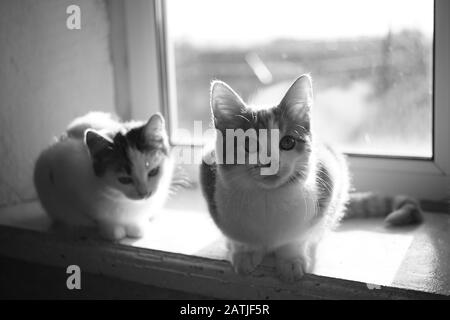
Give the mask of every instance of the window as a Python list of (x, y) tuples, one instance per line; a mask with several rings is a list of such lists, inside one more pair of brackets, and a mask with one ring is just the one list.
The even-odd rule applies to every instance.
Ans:
[[(347, 1), (343, 3), (329, 0), (314, 1), (270, 0), (230, 1), (212, 0), (176, 1), (166, 1), (166, 41), (173, 56), (174, 72), (168, 75), (175, 78), (173, 87), (175, 100), (171, 103), (178, 127), (192, 130), (193, 122), (201, 120), (208, 125), (210, 118), (207, 92), (211, 79), (217, 78), (226, 81), (252, 103), (276, 105), (293, 79), (304, 73), (312, 73), (315, 89), (315, 123), (317, 133), (325, 140), (342, 147), (347, 153), (432, 158), (432, 101), (434, 2), (427, 0), (401, 1)], [(182, 141), (183, 137), (174, 130), (173, 141)]]
[[(447, 195), (450, 160), (447, 138), (449, 129), (448, 93), (444, 86), (449, 73), (445, 56), (448, 45), (445, 2), (439, 1), (347, 1), (345, 6), (337, 5), (335, 1), (276, 1), (247, 1), (243, 3), (195, 0), (188, 3), (173, 0), (156, 2), (157, 26), (160, 48), (161, 80), (163, 107), (169, 120), (173, 144), (200, 145), (203, 141), (196, 141), (187, 135), (177, 134), (177, 129), (186, 129), (192, 133), (194, 120), (201, 120), (204, 128), (210, 120), (208, 94), (209, 82), (216, 78), (226, 81), (246, 99), (275, 105), (289, 83), (298, 75), (307, 72), (312, 73), (315, 89), (315, 122), (323, 139), (341, 147), (348, 154), (355, 188), (359, 190), (372, 190), (390, 193), (406, 193), (425, 199), (444, 199)], [(344, 24), (340, 20), (353, 21)]]

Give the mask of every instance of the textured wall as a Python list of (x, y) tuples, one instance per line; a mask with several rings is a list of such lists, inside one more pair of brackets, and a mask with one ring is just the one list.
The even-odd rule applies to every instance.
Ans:
[[(39, 152), (50, 142), (52, 137), (59, 134), (72, 118), (93, 109), (102, 110), (114, 110), (113, 74), (109, 51), (109, 31), (107, 11), (104, 1), (94, 0), (81, 1), (51, 0), (0, 0), (0, 206), (15, 203), (35, 197), (32, 179), (33, 164)], [(66, 25), (66, 7), (71, 4), (78, 4), (81, 8), (81, 30), (67, 30)]]

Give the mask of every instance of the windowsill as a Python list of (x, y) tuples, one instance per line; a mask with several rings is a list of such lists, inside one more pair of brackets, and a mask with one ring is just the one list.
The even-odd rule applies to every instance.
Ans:
[[(118, 243), (111, 243), (83, 234), (70, 234), (51, 229), (49, 219), (43, 212), (38, 203), (34, 202), (0, 210), (0, 255), (46, 265), (66, 267), (71, 264), (77, 264), (86, 272), (109, 275), (120, 279), (217, 298), (275, 299), (280, 298), (432, 298), (438, 295), (450, 296), (450, 215), (426, 212), (424, 222), (420, 226), (387, 230), (381, 220), (348, 220), (337, 230), (326, 237), (319, 247), (316, 270), (296, 284), (281, 283), (275, 276), (273, 262), (270, 257), (251, 276), (243, 277), (234, 274), (227, 260), (223, 237), (214, 225), (205, 210), (204, 201), (195, 201), (199, 195), (197, 191), (190, 190), (179, 193), (176, 200), (169, 201), (169, 206), (149, 224), (146, 236), (139, 240), (126, 239)], [(196, 205), (190, 211), (182, 208), (186, 198)]]

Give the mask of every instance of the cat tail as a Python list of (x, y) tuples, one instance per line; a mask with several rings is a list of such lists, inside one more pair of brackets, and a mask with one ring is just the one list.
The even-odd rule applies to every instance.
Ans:
[(409, 196), (404, 195), (388, 196), (384, 196), (370, 192), (365, 193), (351, 193), (347, 206), (346, 214), (343, 219), (360, 218), (385, 217), (385, 223), (389, 226), (401, 226), (417, 224), (423, 220), (423, 214), (419, 202), (415, 199)]

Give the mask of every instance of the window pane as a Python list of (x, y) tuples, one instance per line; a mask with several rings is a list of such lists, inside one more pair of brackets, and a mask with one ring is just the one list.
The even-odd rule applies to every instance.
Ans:
[(212, 79), (219, 79), (228, 83), (248, 102), (276, 105), (292, 81), (304, 72), (313, 76), (315, 93), (314, 117), (316, 134), (326, 141), (341, 146), (344, 151), (354, 153), (399, 156), (432, 157), (432, 98), (434, 2), (429, 0), (342, 0), (244, 0), (168, 0), (166, 9), (168, 40), (175, 60), (177, 128), (193, 130), (193, 121), (202, 120), (205, 126), (210, 122), (208, 89)]

